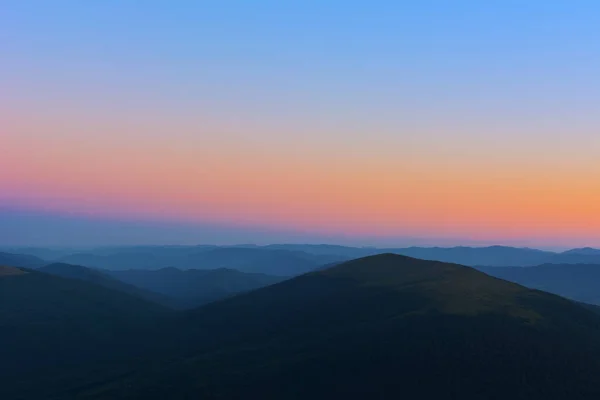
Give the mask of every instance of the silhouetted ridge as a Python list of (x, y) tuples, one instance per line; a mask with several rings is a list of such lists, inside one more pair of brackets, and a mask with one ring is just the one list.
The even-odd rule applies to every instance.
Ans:
[(385, 253), (366, 257), (341, 263), (329, 268), (315, 273), (332, 276), (341, 277), (350, 277), (362, 283), (374, 283), (385, 286), (401, 282), (407, 282), (420, 281), (423, 279), (443, 279), (445, 275), (449, 274), (465, 272), (475, 272), (471, 268), (456, 264), (434, 261), (429, 261), (407, 256), (390, 253)]
[(111, 270), (158, 269), (172, 266), (181, 269), (200, 269), (231, 268), (246, 272), (255, 272), (281, 276), (296, 276), (319, 268), (324, 265), (379, 254), (390, 253), (403, 255), (421, 259), (448, 262), (471, 266), (532, 266), (548, 263), (600, 263), (600, 252), (591, 248), (575, 249), (561, 253), (522, 247), (499, 246), (475, 247), (462, 246), (452, 247), (423, 247), (391, 248), (353, 247), (329, 245), (289, 244), (275, 244), (266, 246), (246, 245), (224, 246), (143, 246), (108, 247), (88, 250), (84, 253), (65, 254), (65, 250), (57, 251), (42, 251), (45, 249), (34, 249), (33, 254), (47, 254), (52, 259), (57, 259), (61, 262)]
[(34, 256), (22, 254), (0, 252), (0, 265), (10, 266), (14, 267), (35, 268), (43, 265), (46, 263), (41, 259)]
[(270, 275), (285, 276), (298, 275), (313, 270), (322, 264), (343, 259), (338, 257), (315, 255), (299, 251), (259, 248), (200, 246), (163, 247), (142, 247), (107, 249), (94, 252), (74, 254), (61, 258), (61, 262), (111, 270), (129, 270), (133, 269), (154, 270), (170, 267), (175, 267), (179, 269), (204, 269), (230, 268), (249, 273), (265, 273)]
[(31, 384), (19, 386), (19, 394), (27, 393), (28, 398), (53, 398), (52, 393), (61, 393), (63, 399), (76, 398), (101, 400), (216, 399), (331, 399), (454, 398), (464, 400), (563, 400), (567, 398), (596, 400), (600, 395), (600, 321), (596, 309), (583, 307), (569, 300), (494, 278), (468, 267), (389, 254), (382, 254), (348, 262), (200, 307), (144, 333), (151, 350), (134, 358), (123, 356), (105, 364), (90, 365), (87, 375), (80, 365), (77, 371), (60, 371), (60, 385), (53, 378), (47, 387)]
[(240, 293), (260, 288), (281, 281), (286, 278), (257, 273), (247, 273), (228, 268), (222, 268), (206, 270), (193, 269), (183, 270), (171, 267), (154, 270), (103, 271), (107, 274), (128, 284), (172, 298), (178, 308), (193, 308), (209, 302), (222, 299)]
[(106, 273), (79, 265), (74, 265), (63, 263), (55, 263), (44, 266), (38, 269), (38, 271), (65, 278), (75, 279), (96, 284), (109, 289), (116, 290), (168, 307), (175, 308), (179, 307), (176, 300), (161, 294), (123, 282), (110, 276)]
[(564, 255), (574, 254), (585, 255), (600, 256), (600, 249), (597, 249), (589, 247), (584, 247), (586, 248), (578, 248), (569, 250), (562, 253)]
[(600, 264), (544, 264), (537, 266), (524, 268), (516, 267), (478, 267), (478, 269), (490, 275), (526, 286), (535, 289), (543, 290), (573, 299), (579, 301), (597, 305), (600, 305)]
[(68, 279), (32, 270), (8, 269), (3, 266), (2, 271), (13, 272), (0, 277), (0, 342), (2, 346), (2, 355), (0, 359), (0, 375), (7, 377), (13, 374), (30, 374), (42, 368), (60, 371), (63, 366), (89, 362), (122, 353), (125, 349), (132, 348), (147, 328), (152, 326), (155, 319), (168, 315), (168, 309), (127, 293), (77, 279)]

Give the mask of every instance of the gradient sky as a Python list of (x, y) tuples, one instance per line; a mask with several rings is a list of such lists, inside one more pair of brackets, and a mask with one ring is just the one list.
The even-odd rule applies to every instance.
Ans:
[(4, 0), (0, 9), (0, 244), (101, 244), (149, 242), (253, 242), (310, 241), (386, 243), (414, 238), (432, 243), (504, 243), (543, 246), (600, 245), (600, 54), (599, 2), (590, 0), (470, 1), (225, 1), (85, 1)]

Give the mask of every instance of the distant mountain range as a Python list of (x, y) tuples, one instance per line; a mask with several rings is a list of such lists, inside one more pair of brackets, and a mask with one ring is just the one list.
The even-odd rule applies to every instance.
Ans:
[(53, 263), (37, 269), (37, 271), (65, 278), (75, 279), (95, 284), (108, 289), (115, 290), (169, 307), (178, 307), (178, 303), (175, 299), (159, 293), (140, 287), (126, 283), (112, 277), (108, 274), (97, 270), (81, 266), (62, 263)]
[[(247, 245), (233, 246), (149, 246), (109, 247), (87, 250), (90, 252), (65, 255), (66, 249), (23, 248), (24, 251), (55, 256), (60, 260), (44, 270), (55, 275), (85, 280), (128, 293), (174, 308), (190, 308), (246, 291), (256, 289), (290, 277), (316, 270), (325, 269), (352, 259), (379, 254), (383, 252), (408, 256), (427, 260), (449, 262), (476, 267), (492, 275), (585, 302), (600, 304), (600, 296), (596, 295), (597, 270), (590, 265), (600, 265), (600, 250), (592, 248), (578, 248), (559, 253), (534, 249), (499, 246), (483, 247), (424, 248), (420, 247), (383, 249), (322, 245), (279, 244), (266, 246)], [(0, 253), (0, 264), (28, 268), (40, 268), (49, 262), (29, 254)], [(528, 267), (544, 266), (522, 272), (517, 269), (495, 270), (490, 267)], [(74, 270), (76, 264), (97, 270), (84, 269)], [(567, 265), (590, 264), (571, 269)], [(550, 263), (559, 267), (549, 267)]]
[(542, 290), (560, 295), (575, 300), (596, 305), (600, 305), (600, 264), (546, 264), (537, 266), (524, 268), (516, 267), (476, 267), (480, 270), (490, 275), (523, 285), (530, 288)]
[[(232, 269), (220, 268), (213, 270), (182, 270), (172, 267), (155, 270), (135, 270), (115, 271), (95, 269), (62, 263), (53, 263), (37, 269), (39, 271), (68, 278), (84, 280), (111, 289), (122, 291), (162, 305), (177, 309), (197, 307), (206, 303), (273, 284), (282, 281), (285, 277), (254, 273), (245, 273)], [(600, 264), (545, 264), (531, 267), (495, 267), (477, 266), (476, 268), (490, 275), (533, 288), (556, 294), (575, 300), (600, 306)], [(42, 261), (27, 256), (11, 255), (10, 260), (24, 260), (26, 265), (36, 264)], [(330, 268), (343, 262), (324, 264), (315, 270)], [(585, 258), (590, 255), (587, 249), (583, 251)], [(566, 255), (573, 256), (577, 251), (570, 251)]]
[(0, 246), (0, 252), (22, 254), (30, 255), (47, 261), (53, 261), (65, 256), (78, 252), (78, 249), (68, 248), (54, 248), (34, 247), (30, 246), (28, 247)]
[(600, 255), (600, 249), (590, 248), (591, 247), (587, 247), (585, 248), (578, 248), (566, 251), (561, 254), (568, 255), (591, 255), (593, 256)]
[(105, 273), (121, 281), (171, 298), (179, 308), (189, 308), (196, 307), (209, 302), (222, 299), (236, 294), (264, 287), (285, 280), (283, 277), (254, 273), (246, 273), (235, 270), (222, 268), (211, 270), (198, 270), (194, 269), (182, 270), (172, 267), (154, 270), (105, 271)]
[(398, 254), (427, 260), (449, 262), (472, 266), (533, 266), (547, 263), (562, 264), (595, 263), (600, 264), (600, 250), (590, 248), (574, 249), (560, 253), (527, 248), (519, 248), (503, 246), (477, 247), (453, 247), (449, 248), (433, 247), (385, 248), (361, 248), (325, 245), (275, 245), (265, 247), (289, 250), (297, 250), (313, 254), (344, 257), (348, 259), (386, 253)]
[(0, 371), (5, 372), (0, 397), (24, 399), (149, 399), (321, 399), (410, 398), (505, 399), (530, 400), (597, 399), (600, 391), (600, 316), (598, 309), (492, 277), (469, 267), (387, 254), (350, 261), (185, 312), (167, 311), (163, 308), (130, 295), (76, 279), (67, 279), (24, 269), (0, 269), (0, 338), (7, 351), (0, 359)]
[(34, 268), (42, 266), (47, 263), (47, 262), (37, 257), (26, 254), (4, 253), (0, 251), (0, 266), (10, 266), (17, 267)]
[(169, 267), (175, 267), (181, 269), (208, 269), (227, 268), (234, 269), (244, 272), (286, 276), (298, 275), (310, 271), (323, 264), (330, 262), (344, 260), (341, 256), (318, 255), (297, 251), (256, 248), (228, 247), (219, 248), (209, 247), (142, 247), (117, 249), (115, 253), (105, 254), (79, 253), (60, 258), (60, 262), (110, 270), (149, 269), (159, 269)]
[(600, 250), (591, 248), (574, 249), (560, 253), (527, 248), (520, 248), (501, 246), (479, 247), (454, 247), (450, 248), (430, 247), (388, 248), (350, 247), (331, 245), (313, 245), (280, 244), (265, 246), (248, 245), (232, 246), (141, 246), (100, 248), (65, 255), (64, 250), (46, 250), (38, 248), (23, 249), (24, 254), (54, 254), (54, 258), (46, 258), (46, 263), (52, 261), (110, 270), (149, 269), (160, 269), (170, 267), (181, 269), (210, 269), (225, 268), (234, 269), (244, 272), (283, 276), (292, 276), (311, 271), (325, 265), (378, 254), (389, 253), (436, 261), (450, 262), (471, 266), (532, 266), (544, 264), (600, 264)]
[(81, 266), (62, 263), (53, 263), (37, 269), (36, 271), (61, 277), (83, 281), (95, 284), (108, 289), (115, 290), (174, 309), (194, 308), (212, 301), (219, 300), (237, 294), (260, 288), (281, 281), (286, 278), (261, 274), (246, 273), (235, 270), (224, 269), (208, 270), (179, 270), (173, 267), (156, 270), (135, 270), (119, 271), (97, 270)]

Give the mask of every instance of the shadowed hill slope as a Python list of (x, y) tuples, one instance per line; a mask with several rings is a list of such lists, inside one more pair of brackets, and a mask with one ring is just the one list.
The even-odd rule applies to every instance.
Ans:
[(209, 269), (228, 268), (250, 273), (261, 273), (279, 276), (294, 276), (313, 270), (323, 264), (342, 259), (336, 256), (316, 255), (298, 251), (258, 248), (230, 247), (195, 247), (156, 247), (123, 249), (107, 254), (97, 254), (87, 253), (75, 254), (62, 258), (60, 262), (110, 270), (124, 270), (137, 269), (152, 270), (173, 267), (180, 269)]
[(600, 394), (600, 319), (597, 314), (568, 300), (494, 278), (467, 267), (386, 254), (348, 262), (326, 270), (310, 273), (254, 292), (211, 304), (187, 314), (167, 359), (150, 369), (138, 369), (135, 374), (74, 392), (83, 398), (114, 399), (262, 398), (267, 399), (343, 398), (348, 399), (409, 397), (479, 399), (596, 399)]
[(38, 271), (57, 276), (89, 282), (109, 289), (116, 290), (150, 301), (169, 307), (177, 307), (177, 301), (165, 295), (154, 292), (125, 283), (102, 272), (81, 266), (62, 263), (53, 263), (37, 269)]
[(0, 277), (16, 276), (21, 275), (28, 273), (26, 270), (21, 269), (14, 267), (12, 267), (0, 266)]
[(514, 267), (478, 267), (478, 269), (490, 275), (526, 286), (532, 288), (542, 290), (564, 296), (571, 299), (596, 305), (600, 305), (600, 265), (596, 264), (545, 264), (537, 266), (524, 268)]
[[(0, 342), (2, 346), (2, 356), (0, 360), (0, 375), (7, 379), (23, 377), (42, 371), (59, 371), (63, 366), (89, 363), (118, 354), (124, 354), (142, 335), (145, 330), (151, 328), (155, 321), (169, 315), (168, 310), (158, 305), (128, 294), (83, 281), (58, 277), (36, 271), (2, 267), (0, 271)], [(3, 382), (4, 387), (9, 382)]]
[(284, 280), (283, 277), (254, 273), (246, 273), (235, 270), (222, 268), (211, 270), (198, 270), (194, 269), (182, 270), (172, 267), (158, 270), (105, 271), (108, 275), (127, 283), (154, 292), (164, 295), (176, 300), (182, 308), (193, 308), (209, 302), (222, 299), (240, 293), (260, 288)]

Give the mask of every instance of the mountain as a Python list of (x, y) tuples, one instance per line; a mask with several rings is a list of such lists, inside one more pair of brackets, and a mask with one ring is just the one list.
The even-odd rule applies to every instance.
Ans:
[(173, 267), (156, 270), (105, 271), (106, 273), (119, 280), (143, 289), (164, 295), (176, 300), (180, 308), (192, 308), (216, 300), (222, 299), (238, 293), (249, 291), (282, 281), (282, 277), (253, 273), (246, 273), (235, 270), (222, 268), (211, 270), (180, 270)]
[(350, 259), (388, 253), (401, 255), (428, 260), (456, 263), (469, 266), (497, 266), (501, 267), (524, 266), (534, 266), (547, 263), (560, 264), (600, 264), (600, 250), (591, 248), (573, 249), (562, 253), (526, 248), (521, 248), (502, 246), (476, 247), (466, 247), (462, 246), (445, 248), (441, 247), (378, 248), (366, 247), (362, 248), (327, 245), (305, 245), (283, 244), (266, 246), (268, 248), (296, 251), (323, 256), (338, 257), (338, 260), (331, 260), (327, 263), (346, 261)]
[(574, 251), (576, 252), (569, 251), (564, 253), (557, 254), (550, 258), (544, 263), (559, 264), (600, 264), (600, 254), (596, 254), (592, 252), (583, 251), (585, 252)]
[(235, 270), (221, 268), (214, 270), (181, 270), (171, 267), (158, 270), (132, 270), (120, 271), (96, 270), (82, 266), (59, 263), (55, 263), (37, 269), (38, 271), (66, 278), (76, 279), (92, 283), (109, 289), (116, 290), (169, 307), (178, 309), (193, 308), (212, 301), (219, 300), (240, 293), (260, 288), (281, 281), (286, 278), (262, 274), (246, 273)]
[(166, 267), (172, 265), (173, 262), (177, 263), (182, 256), (178, 254), (175, 256), (163, 253), (157, 254), (153, 252), (131, 252), (127, 251), (111, 254), (76, 253), (60, 258), (58, 261), (62, 263), (81, 265), (92, 268), (116, 270), (137, 269), (157, 269)]
[(476, 247), (419, 247), (397, 248), (354, 247), (320, 244), (274, 244), (265, 246), (249, 245), (223, 246), (202, 245), (194, 246), (142, 246), (97, 248), (83, 253), (72, 254), (60, 258), (60, 262), (83, 265), (90, 267), (115, 270), (142, 269), (159, 269), (172, 266), (182, 269), (202, 269), (231, 268), (249, 272), (254, 272), (285, 276), (297, 275), (330, 264), (373, 255), (389, 253), (436, 261), (450, 262), (471, 266), (533, 266), (548, 263), (562, 264), (593, 263), (600, 264), (600, 250), (589, 248), (575, 249), (560, 253), (527, 248), (521, 248), (502, 246)]
[(336, 245), (320, 244), (273, 244), (263, 247), (267, 249), (271, 249), (295, 251), (299, 251), (314, 255), (338, 257), (342, 257), (346, 259), (353, 259), (383, 253), (386, 251), (372, 247), (353, 247)]
[(107, 274), (100, 271), (81, 266), (62, 263), (53, 263), (37, 269), (38, 271), (57, 276), (85, 281), (110, 289), (119, 291), (150, 301), (163, 305), (171, 307), (177, 307), (179, 302), (174, 299), (162, 294), (141, 288), (131, 284), (125, 283), (120, 280), (114, 278)]
[(85, 252), (73, 253), (60, 259), (61, 262), (82, 265), (89, 267), (116, 270), (141, 269), (158, 269), (172, 266), (189, 265), (198, 254), (209, 250), (219, 248), (216, 246), (208, 246), (200, 245), (198, 246), (133, 246), (111, 247), (103, 247), (89, 250)]
[[(168, 335), (163, 334), (148, 358), (135, 361), (125, 358), (103, 366), (108, 371), (128, 365), (129, 370), (110, 376), (96, 365), (92, 377), (61, 384), (62, 398), (101, 399), (227, 399), (250, 398), (273, 399), (455, 398), (466, 399), (597, 399), (600, 394), (600, 317), (593, 308), (583, 307), (569, 300), (492, 277), (468, 267), (386, 254), (355, 260), (192, 310), (170, 326)], [(40, 386), (28, 385), (38, 391)]]
[(546, 264), (544, 265), (524, 268), (516, 267), (478, 267), (478, 269), (490, 275), (523, 285), (532, 288), (542, 290), (560, 295), (575, 300), (596, 305), (600, 305), (600, 264)]
[(578, 248), (569, 250), (562, 253), (564, 255), (570, 255), (574, 254), (581, 255), (591, 255), (600, 256), (600, 249), (597, 249), (589, 247), (584, 247), (586, 248)]
[(37, 257), (23, 254), (8, 253), (0, 252), (0, 265), (18, 267), (31, 268), (35, 268), (43, 265), (47, 262)]
[(218, 248), (201, 253), (197, 259), (200, 265), (210, 266), (210, 268), (229, 268), (238, 270), (243, 272), (260, 273), (282, 276), (289, 276), (301, 274), (310, 271), (327, 262), (331, 262), (331, 257), (317, 256), (298, 251), (280, 250), (273, 250), (250, 248)]
[(156, 257), (173, 256), (192, 253), (204, 250), (208, 250), (220, 247), (219, 246), (213, 245), (138, 245), (136, 246), (107, 246), (88, 249), (88, 253), (99, 255), (128, 254), (128, 253), (139, 254), (151, 254)]
[(549, 261), (558, 254), (535, 249), (500, 246), (480, 247), (452, 247), (448, 248), (436, 247), (383, 248), (334, 246), (330, 245), (291, 245), (271, 245), (266, 248), (270, 248), (301, 251), (316, 255), (339, 256), (340, 260), (331, 260), (330, 262), (340, 261), (380, 254), (391, 253), (429, 260), (457, 263), (470, 266), (480, 265), (487, 266), (527, 266), (538, 265)]
[(11, 253), (15, 253), (34, 256), (44, 260), (52, 261), (65, 256), (72, 254), (76, 250), (67, 248), (54, 248), (32, 247), (11, 247), (3, 246), (5, 247), (0, 247), (0, 251)]
[(312, 270), (323, 264), (341, 260), (338, 256), (315, 255), (298, 251), (281, 250), (260, 248), (228, 247), (200, 247), (196, 246), (164, 247), (156, 247), (121, 249), (117, 253), (103, 254), (91, 254), (87, 253), (75, 254), (62, 258), (60, 262), (82, 265), (89, 267), (113, 270), (146, 269), (159, 269), (169, 267), (176, 267), (182, 269), (213, 269), (224, 268), (235, 269), (245, 272), (284, 276), (298, 275)]
[(456, 263), (471, 266), (477, 265), (500, 266), (516, 266), (539, 265), (554, 255), (554, 253), (534, 249), (499, 246), (491, 246), (489, 247), (481, 247), (425, 248), (414, 247), (403, 249), (395, 249), (390, 252), (394, 253), (422, 259)]
[[(67, 279), (32, 270), (9, 267), (0, 267), (0, 342), (2, 346), (2, 356), (0, 360), (0, 374), (3, 378), (0, 387), (4, 388), (8, 383), (15, 384), (21, 379), (29, 380), (32, 373), (38, 380), (50, 373), (69, 367), (78, 368), (83, 363), (94, 364), (98, 362), (114, 359), (115, 355), (123, 356), (129, 354), (129, 349), (139, 348), (147, 331), (170, 314), (166, 308), (120, 291), (75, 279)], [(17, 398), (6, 395), (0, 398)]]

